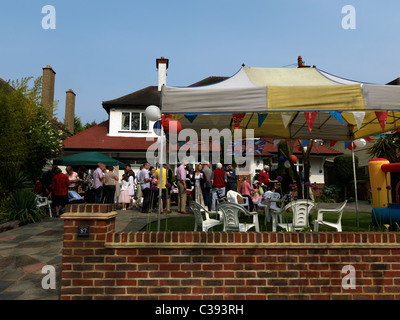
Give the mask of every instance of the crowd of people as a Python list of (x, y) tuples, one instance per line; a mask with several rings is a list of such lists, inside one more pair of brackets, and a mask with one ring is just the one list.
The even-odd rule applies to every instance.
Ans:
[(103, 163), (99, 163), (97, 168), (91, 176), (85, 166), (80, 166), (77, 172), (71, 166), (67, 166), (64, 174), (58, 166), (54, 166), (49, 170), (45, 171), (40, 178), (36, 180), (35, 192), (52, 200), (52, 205), (56, 212), (55, 216), (59, 216), (63, 211), (66, 204), (71, 203), (89, 202), (98, 203), (114, 203), (118, 182), (118, 168), (111, 166), (107, 168)]
[[(161, 212), (170, 211), (170, 202), (176, 204), (179, 213), (186, 214), (189, 201), (195, 201), (205, 207), (210, 211), (214, 211), (218, 200), (227, 196), (229, 190), (238, 191), (242, 197), (248, 198), (249, 208), (252, 212), (255, 206), (266, 191), (275, 190), (275, 185), (269, 175), (269, 166), (265, 166), (259, 173), (257, 179), (251, 182), (250, 177), (244, 176), (240, 182), (237, 172), (229, 163), (224, 169), (220, 162), (213, 171), (208, 161), (204, 161), (194, 166), (188, 165), (188, 161), (184, 161), (176, 168), (175, 177), (170, 167), (163, 164), (162, 177), (160, 168), (151, 166), (148, 162), (144, 163), (136, 174), (128, 164), (120, 182), (118, 168), (99, 163), (91, 176), (83, 165), (76, 171), (70, 166), (66, 167), (66, 172), (62, 173), (60, 168), (56, 166), (44, 173), (40, 180), (40, 188), (42, 194), (52, 198), (57, 216), (67, 203), (85, 202), (100, 203), (119, 203), (124, 211), (132, 209), (134, 204), (143, 214), (158, 207), (159, 191), (161, 187)], [(290, 186), (293, 182), (287, 169), (282, 175), (279, 185), (280, 191), (285, 194), (290, 192)]]
[[(244, 176), (242, 181), (239, 183), (239, 177), (236, 170), (229, 164), (224, 169), (221, 163), (217, 164), (215, 170), (211, 170), (211, 166), (208, 161), (204, 161), (194, 166), (189, 166), (187, 161), (183, 161), (177, 168), (175, 174), (175, 179), (172, 179), (173, 175), (171, 169), (164, 165), (163, 175), (162, 198), (162, 205), (161, 212), (166, 209), (166, 190), (168, 190), (168, 196), (176, 196), (177, 211), (182, 214), (186, 214), (189, 201), (194, 201), (204, 206), (210, 211), (214, 211), (218, 200), (226, 197), (229, 191), (237, 191), (244, 197), (249, 198), (249, 210), (252, 211), (262, 195), (267, 191), (275, 190), (275, 183), (269, 179), (269, 166), (265, 166), (260, 172), (256, 181), (250, 182), (248, 177)], [(160, 188), (159, 181), (160, 170), (150, 166), (147, 162), (141, 168), (137, 175), (137, 191), (138, 189), (136, 200), (143, 196), (143, 202), (141, 205), (141, 212), (146, 213), (152, 208), (157, 207), (159, 188)], [(290, 192), (290, 184), (294, 183), (286, 170), (278, 187), (285, 193)]]

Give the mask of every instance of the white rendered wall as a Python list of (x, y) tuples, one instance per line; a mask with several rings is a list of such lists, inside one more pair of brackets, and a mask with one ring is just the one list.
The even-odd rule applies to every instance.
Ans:
[(123, 110), (117, 109), (111, 109), (109, 119), (109, 136), (114, 136), (137, 137), (157, 137), (153, 130), (154, 121), (149, 121), (149, 131), (137, 132), (131, 132), (122, 130), (122, 112), (144, 112), (144, 110), (124, 109)]

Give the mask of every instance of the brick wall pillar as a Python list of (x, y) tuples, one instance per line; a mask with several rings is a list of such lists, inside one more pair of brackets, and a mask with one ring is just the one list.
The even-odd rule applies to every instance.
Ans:
[[(67, 205), (65, 212), (61, 217), (64, 221), (63, 255), (62, 270), (61, 300), (70, 300), (73, 296), (81, 298), (88, 297), (94, 294), (105, 294), (104, 288), (95, 288), (102, 285), (101, 280), (107, 268), (105, 256), (108, 250), (111, 255), (115, 252), (112, 249), (105, 249), (105, 243), (108, 235), (112, 236), (115, 231), (115, 218), (117, 214), (114, 205), (104, 204), (75, 204), (71, 205)], [(89, 227), (89, 236), (78, 235), (78, 227)]]

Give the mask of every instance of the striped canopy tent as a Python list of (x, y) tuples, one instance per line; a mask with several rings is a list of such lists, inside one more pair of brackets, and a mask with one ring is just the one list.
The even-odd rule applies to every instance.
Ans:
[(288, 139), (319, 139), (348, 141), (400, 128), (400, 86), (364, 83), (337, 77), (314, 67), (292, 68), (260, 68), (242, 67), (236, 74), (225, 80), (215, 84), (197, 87), (163, 87), (161, 97), (161, 114), (170, 114), (181, 122), (183, 128), (191, 128), (196, 130), (216, 128), (220, 130), (226, 128), (254, 129), (254, 137), (264, 137)]

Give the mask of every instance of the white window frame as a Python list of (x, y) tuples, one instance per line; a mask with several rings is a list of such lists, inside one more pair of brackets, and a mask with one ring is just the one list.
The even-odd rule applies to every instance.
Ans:
[[(145, 119), (147, 120), (147, 128), (146, 130), (142, 130), (142, 120), (144, 115), (145, 117), (145, 112), (135, 111), (122, 111), (121, 116), (121, 128), (120, 132), (150, 132), (150, 124), (149, 120)], [(133, 130), (132, 127), (132, 114), (138, 114), (140, 115), (139, 124), (139, 130)], [(129, 114), (129, 129), (124, 129), (123, 126), (123, 114)]]

